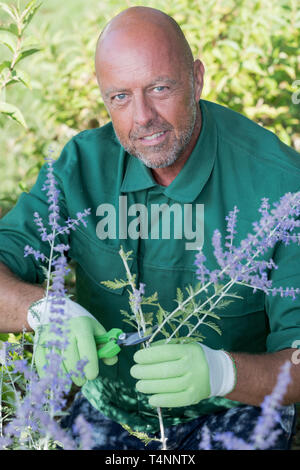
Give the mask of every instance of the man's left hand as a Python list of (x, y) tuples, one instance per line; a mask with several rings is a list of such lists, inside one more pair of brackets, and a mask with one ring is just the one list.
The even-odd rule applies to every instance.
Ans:
[(152, 395), (149, 400), (149, 404), (155, 407), (181, 407), (196, 404), (200, 401), (209, 397), (211, 392), (210, 385), (209, 367), (202, 347), (197, 343), (172, 344), (172, 343), (156, 345), (154, 342), (153, 346), (137, 351), (134, 355), (134, 359), (137, 364), (132, 367), (130, 372), (133, 377), (139, 380), (136, 385), (137, 390), (143, 393)]

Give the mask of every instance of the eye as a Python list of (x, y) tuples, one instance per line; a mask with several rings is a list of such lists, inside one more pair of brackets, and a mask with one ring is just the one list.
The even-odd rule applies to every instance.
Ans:
[(124, 101), (126, 97), (126, 94), (125, 93), (122, 93), (118, 94), (112, 97), (112, 101)]
[(157, 92), (161, 92), (166, 90), (168, 87), (166, 86), (155, 86), (157, 87), (153, 88), (154, 92), (156, 90)]

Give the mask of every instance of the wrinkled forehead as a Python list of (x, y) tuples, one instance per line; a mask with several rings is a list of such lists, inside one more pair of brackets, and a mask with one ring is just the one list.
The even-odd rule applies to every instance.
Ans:
[(105, 85), (107, 80), (123, 79), (125, 76), (133, 79), (135, 78), (149, 75), (150, 80), (151, 74), (158, 75), (181, 75), (181, 69), (185, 69), (184, 60), (180, 61), (180, 53), (178, 45), (178, 41), (171, 31), (167, 32), (153, 25), (145, 24), (130, 28), (125, 28), (109, 31), (99, 43), (96, 51), (95, 62), (97, 77), (100, 85)]

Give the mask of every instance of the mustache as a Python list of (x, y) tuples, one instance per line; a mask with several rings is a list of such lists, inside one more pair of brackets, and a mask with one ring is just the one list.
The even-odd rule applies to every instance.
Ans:
[(139, 128), (130, 133), (130, 138), (134, 140), (137, 140), (146, 136), (147, 135), (155, 134), (156, 133), (168, 131), (173, 129), (173, 126), (171, 126), (166, 124), (162, 124), (155, 126), (154, 127), (152, 123), (151, 125), (139, 127)]

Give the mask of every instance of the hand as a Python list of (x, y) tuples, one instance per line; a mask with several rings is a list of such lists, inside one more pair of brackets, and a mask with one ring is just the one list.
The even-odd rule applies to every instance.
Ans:
[(213, 396), (230, 393), (235, 383), (235, 373), (233, 362), (227, 354), (221, 350), (217, 351), (196, 343), (164, 344), (160, 341), (147, 348), (137, 351), (134, 356), (136, 364), (131, 368), (130, 372), (133, 377), (139, 380), (136, 385), (137, 390), (143, 393), (151, 394), (149, 404), (155, 407), (181, 407), (196, 404), (202, 400)]
[[(65, 309), (65, 314), (68, 319), (65, 323), (66, 337), (68, 344), (66, 348), (60, 352), (63, 357), (63, 364), (64, 372), (71, 375), (72, 381), (78, 386), (82, 386), (86, 381), (95, 379), (99, 374), (99, 360), (95, 341), (95, 337), (107, 333), (104, 328), (88, 311), (78, 304), (66, 298)], [(33, 307), (34, 311), (42, 317), (42, 322), (38, 322), (32, 313), (28, 314), (28, 322), (33, 329), (37, 331), (35, 337), (35, 364), (40, 377), (45, 375), (44, 367), (47, 362), (47, 355), (50, 349), (46, 345), (49, 341), (58, 339), (57, 335), (50, 331), (51, 327), (50, 322), (51, 314), (48, 302), (45, 309), (45, 298), (42, 301)], [(81, 373), (77, 375), (71, 373), (77, 371), (77, 362), (82, 359), (89, 361), (84, 368), (84, 377)], [(117, 361), (119, 357), (115, 356), (108, 359), (101, 359), (108, 365), (114, 365)], [(41, 325), (40, 333), (36, 328)]]
[(177, 344), (165, 344), (155, 345), (155, 343), (151, 347), (135, 352), (134, 359), (138, 364), (132, 367), (130, 371), (131, 375), (135, 378), (140, 379), (136, 385), (137, 390), (144, 393), (152, 394), (149, 400), (150, 405), (157, 407), (177, 407), (186, 406), (197, 403), (210, 395), (209, 371), (206, 359), (202, 349), (200, 345), (195, 343)]

